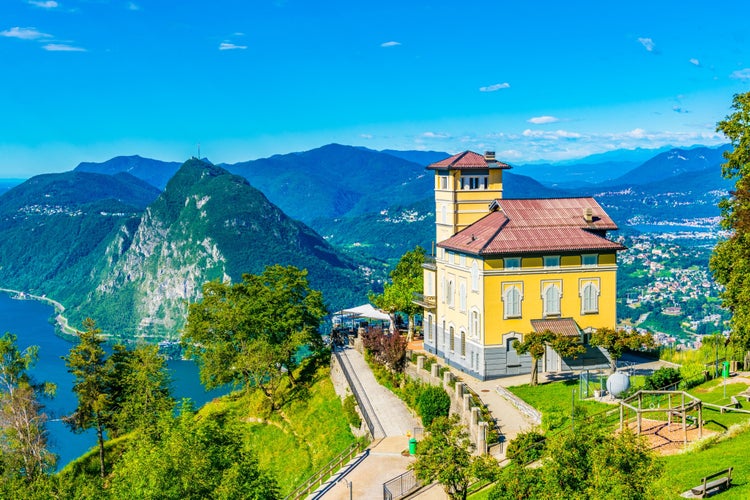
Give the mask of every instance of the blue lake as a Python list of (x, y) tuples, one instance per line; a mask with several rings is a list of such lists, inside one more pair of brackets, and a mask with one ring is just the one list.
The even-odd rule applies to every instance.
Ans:
[[(46, 411), (51, 419), (48, 423), (51, 450), (59, 456), (58, 469), (62, 467), (88, 450), (97, 443), (94, 431), (75, 435), (59, 418), (73, 412), (77, 404), (76, 397), (72, 390), (73, 381), (61, 357), (67, 355), (73, 344), (63, 338), (56, 335), (51, 319), (54, 312), (52, 307), (41, 302), (30, 300), (15, 300), (0, 292), (0, 335), (9, 331), (17, 336), (19, 348), (23, 349), (31, 345), (39, 345), (39, 359), (31, 374), (37, 381), (47, 381), (57, 383), (57, 393), (55, 397), (44, 401)], [(206, 392), (200, 383), (197, 365), (191, 361), (174, 360), (167, 363), (173, 382), (172, 386), (174, 399), (191, 398), (197, 407), (227, 392), (221, 389)]]

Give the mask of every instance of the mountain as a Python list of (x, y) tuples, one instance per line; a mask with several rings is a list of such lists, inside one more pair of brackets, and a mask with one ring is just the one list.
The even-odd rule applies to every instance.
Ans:
[(651, 183), (689, 172), (696, 172), (721, 165), (724, 161), (723, 152), (732, 149), (728, 144), (712, 148), (700, 146), (692, 149), (685, 149), (675, 148), (659, 154), (648, 160), (636, 168), (619, 177), (606, 182), (608, 186), (631, 185), (637, 184), (641, 185)]
[(421, 165), (426, 166), (451, 156), (451, 154), (449, 153), (433, 151), (418, 151), (414, 150), (402, 151), (387, 149), (379, 152), (386, 154), (414, 163)]
[(34, 177), (15, 187), (0, 197), (0, 282), (5, 287), (46, 294), (63, 299), (69, 297), (75, 287), (92, 269), (97, 255), (119, 227), (131, 227), (145, 207), (157, 198), (159, 190), (128, 174), (119, 174), (115, 176), (82, 172), (68, 172), (59, 174), (47, 174)]
[(177, 162), (166, 162), (134, 155), (135, 156), (118, 156), (101, 163), (85, 162), (79, 164), (74, 170), (81, 172), (92, 172), (113, 175), (117, 173), (124, 172), (128, 173), (145, 181), (161, 190), (163, 190), (169, 180), (179, 168), (181, 164)]
[(222, 166), (231, 172), (245, 177), (286, 213), (292, 217), (307, 223), (323, 218), (333, 218), (376, 211), (392, 205), (412, 202), (415, 198), (414, 192), (432, 189), (433, 181), (432, 176), (427, 176), (423, 166), (387, 154), (360, 148), (335, 144), (331, 144), (305, 152), (279, 155), (262, 159)]
[[(360, 257), (395, 261), (407, 251), (413, 249), (417, 244), (430, 251), (435, 237), (435, 201), (432, 187), (421, 192), (414, 192), (414, 197), (422, 195), (422, 199), (402, 205), (393, 205), (379, 211), (346, 216), (339, 218), (314, 220), (312, 224), (330, 243)], [(504, 196), (510, 198), (557, 197), (569, 195), (564, 191), (551, 189), (528, 177), (505, 171), (503, 175), (504, 185)]]
[(322, 291), (332, 310), (363, 301), (370, 286), (356, 264), (333, 249), (330, 244), (303, 223), (291, 219), (243, 178), (204, 161), (193, 159), (182, 165), (162, 191), (127, 173), (108, 175), (78, 171), (34, 177), (0, 197), (0, 282), (3, 286), (53, 297), (67, 306), (65, 315), (77, 326), (86, 317), (95, 318), (104, 331), (123, 337), (178, 338), (185, 319), (187, 304), (199, 298), (203, 282), (215, 279), (240, 280), (243, 273), (257, 273), (270, 264), (292, 265), (308, 269), (311, 286)]
[(188, 303), (199, 298), (203, 282), (216, 279), (239, 281), (243, 273), (257, 273), (270, 264), (292, 265), (308, 269), (311, 286), (321, 290), (331, 307), (336, 308), (363, 300), (368, 286), (354, 264), (341, 256), (321, 237), (305, 225), (288, 217), (245, 179), (204, 161), (193, 159), (183, 164), (156, 200), (146, 208), (136, 225), (121, 228), (105, 248), (91, 273), (86, 295), (73, 310), (72, 316), (79, 319), (87, 315), (104, 319), (102, 323), (111, 331), (124, 332), (127, 336), (140, 335), (161, 338), (177, 338), (184, 323)]
[(557, 189), (573, 189), (590, 186), (602, 183), (622, 175), (639, 166), (640, 163), (628, 161), (608, 161), (600, 163), (534, 164), (514, 165), (514, 171), (532, 178), (547, 186)]

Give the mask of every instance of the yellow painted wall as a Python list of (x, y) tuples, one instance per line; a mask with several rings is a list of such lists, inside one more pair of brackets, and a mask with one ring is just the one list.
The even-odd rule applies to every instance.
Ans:
[[(561, 286), (562, 294), (560, 308), (561, 315), (552, 317), (573, 318), (581, 329), (606, 327), (614, 328), (616, 321), (616, 266), (601, 264), (602, 260), (609, 261), (615, 254), (608, 254), (605, 259), (600, 258), (600, 265), (596, 267), (582, 267), (578, 265), (565, 265), (565, 261), (572, 262), (574, 258), (564, 260), (558, 269), (543, 269), (541, 258), (524, 258), (521, 270), (515, 271), (498, 271), (492, 264), (497, 265), (497, 261), (487, 261), (485, 269), (493, 274), (484, 277), (484, 294), (486, 301), (484, 311), (486, 338), (486, 345), (501, 344), (503, 334), (513, 331), (524, 334), (532, 331), (531, 319), (544, 319), (542, 295), (544, 287), (547, 283), (558, 282)], [(503, 289), (513, 283), (522, 288), (521, 319), (504, 318)], [(595, 281), (599, 289), (598, 314), (582, 314), (582, 287), (589, 281)]]

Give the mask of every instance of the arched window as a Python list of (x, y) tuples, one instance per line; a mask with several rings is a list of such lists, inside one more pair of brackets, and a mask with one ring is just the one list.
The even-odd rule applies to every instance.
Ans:
[(557, 284), (549, 284), (545, 290), (543, 295), (544, 309), (544, 316), (553, 316), (561, 314), (560, 307), (561, 292)]
[(466, 333), (462, 330), (460, 335), (461, 339), (461, 343), (460, 345), (461, 349), (460, 354), (464, 358), (466, 354)]
[(472, 263), (471, 272), (471, 286), (472, 291), (479, 291), (479, 274), (478, 265), (476, 260)]
[(472, 337), (479, 338), (481, 337), (480, 326), (480, 316), (478, 310), (474, 310), (471, 312), (470, 327), (470, 333)]
[(449, 331), (450, 341), (449, 339), (450, 345), (450, 350), (452, 353), (455, 349), (454, 328), (455, 327), (451, 326), (449, 327)]
[(583, 287), (582, 296), (582, 313), (598, 313), (598, 301), (599, 291), (594, 283), (589, 282)]
[(516, 318), (521, 317), (521, 292), (517, 286), (510, 286), (505, 290), (504, 305), (505, 318)]
[(467, 307), (467, 300), (466, 283), (462, 279), (459, 286), (459, 309), (461, 312), (465, 312)]
[(445, 302), (447, 303), (449, 307), (454, 307), (454, 283), (452, 278), (448, 278), (446, 282), (446, 298)]

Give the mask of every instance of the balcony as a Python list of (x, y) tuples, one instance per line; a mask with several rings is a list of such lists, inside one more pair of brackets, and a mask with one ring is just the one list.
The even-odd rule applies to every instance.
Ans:
[(422, 307), (426, 309), (436, 309), (436, 296), (428, 296), (421, 293), (417, 293), (413, 293), (412, 302), (413, 303)]
[(425, 256), (422, 265), (423, 268), (429, 270), (436, 271), (436, 258), (433, 256)]

